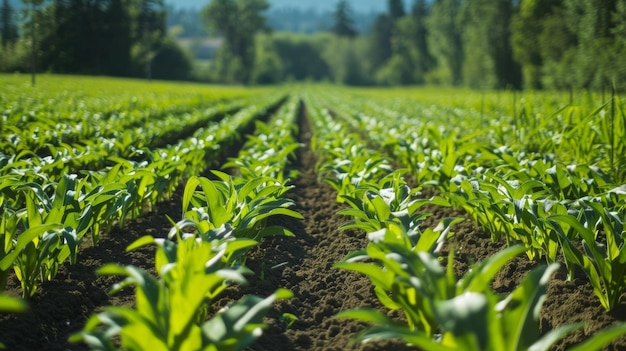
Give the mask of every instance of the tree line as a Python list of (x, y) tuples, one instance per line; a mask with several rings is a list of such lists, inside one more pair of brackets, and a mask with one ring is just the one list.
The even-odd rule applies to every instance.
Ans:
[(16, 11), (7, 0), (2, 0), (0, 7), (0, 71), (11, 72), (29, 72), (34, 69), (38, 72), (45, 72), (132, 77), (143, 77), (159, 79), (190, 79), (191, 61), (166, 34), (166, 16), (163, 0), (22, 0), (23, 6)]
[(233, 24), (238, 22), (220, 21), (221, 11), (230, 5), (229, 14), (237, 13), (244, 18), (251, 16), (247, 11), (258, 11), (256, 25), (246, 29), (246, 48), (234, 48), (235, 41), (225, 35), (226, 42), (215, 61), (214, 79), (227, 82), (271, 83), (286, 80), (327, 80), (342, 84), (377, 85), (440, 84), (486, 89), (518, 88), (535, 89), (604, 89), (614, 84), (619, 85), (626, 77), (626, 0), (414, 0), (407, 9), (402, 0), (387, 0), (387, 11), (377, 17), (369, 32), (359, 33), (355, 29), (352, 10), (346, 1), (338, 1), (329, 32), (307, 36), (282, 33), (269, 34), (260, 13), (268, 7), (266, 0), (213, 0), (204, 8), (203, 15), (206, 23), (218, 33), (238, 31)]
[(16, 14), (7, 0), (2, 0), (0, 11), (0, 71), (28, 71), (34, 62), (38, 71), (179, 79), (208, 79), (213, 82), (240, 84), (259, 84), (306, 80), (325, 81), (354, 85), (407, 85), (434, 84), (489, 89), (514, 88), (537, 89), (604, 89), (614, 84), (619, 88), (626, 74), (626, 0), (414, 0), (407, 4), (401, 0), (387, 0), (387, 10), (376, 17), (369, 30), (359, 30), (354, 21), (355, 13), (345, 0), (338, 1), (327, 31), (310, 35), (272, 31), (266, 18), (270, 4), (265, 0), (208, 0), (198, 17), (210, 35), (223, 37), (223, 43), (209, 64), (195, 65), (205, 70), (197, 75), (189, 58), (166, 33), (166, 11), (162, 0), (23, 0), (20, 24), (16, 25)]

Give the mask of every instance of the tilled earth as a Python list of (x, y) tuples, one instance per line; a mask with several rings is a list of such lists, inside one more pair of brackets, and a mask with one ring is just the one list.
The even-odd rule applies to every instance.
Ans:
[[(249, 280), (249, 286), (228, 288), (213, 308), (214, 311), (245, 294), (270, 295), (279, 287), (290, 289), (294, 294), (293, 299), (278, 301), (267, 317), (268, 328), (250, 350), (410, 350), (399, 342), (390, 341), (353, 345), (349, 339), (365, 326), (360, 322), (333, 318), (341, 310), (363, 307), (379, 308), (395, 318), (402, 318), (398, 312), (387, 312), (378, 302), (369, 279), (359, 274), (334, 268), (333, 264), (341, 260), (350, 252), (364, 248), (368, 244), (364, 233), (350, 230), (341, 232), (336, 229), (348, 219), (336, 214), (341, 207), (336, 201), (336, 191), (317, 179), (314, 169), (315, 156), (310, 152), (308, 127), (304, 123), (301, 140), (306, 146), (300, 150), (296, 168), (301, 174), (294, 182), (295, 188), (288, 194), (305, 220), (283, 219), (276, 220), (295, 233), (295, 237), (268, 238), (252, 251), (247, 264), (255, 273)], [(129, 289), (111, 296), (107, 292), (119, 278), (96, 276), (96, 269), (107, 263), (132, 264), (154, 272), (153, 248), (146, 248), (128, 253), (124, 249), (136, 239), (146, 234), (164, 237), (171, 227), (166, 217), (180, 218), (180, 194), (169, 202), (103, 237), (98, 247), (83, 246), (77, 265), (63, 265), (55, 281), (44, 283), (30, 302), (30, 312), (20, 315), (0, 315), (0, 340), (11, 350), (85, 350), (86, 346), (70, 344), (67, 340), (70, 335), (80, 330), (89, 316), (107, 305), (133, 305), (133, 292)], [(585, 327), (562, 341), (553, 349), (562, 350), (587, 338), (600, 328), (626, 321), (626, 302), (609, 314), (603, 310), (584, 274), (580, 274), (572, 281), (565, 281), (565, 272), (563, 268), (552, 278), (541, 314), (541, 330), (545, 333), (557, 326), (582, 321), (586, 323)], [(474, 263), (490, 256), (506, 247), (504, 242), (492, 242), (489, 235), (467, 219), (454, 227), (455, 236), (448, 241), (444, 255), (451, 249), (455, 251), (455, 270), (460, 276)], [(535, 264), (522, 256), (511, 261), (496, 278), (493, 288), (502, 293), (511, 292)], [(434, 206), (427, 206), (421, 210), (432, 214), (426, 224), (435, 226), (442, 217), (466, 217), (462, 212)], [(280, 321), (282, 313), (291, 313), (299, 319), (287, 329)], [(622, 337), (605, 350), (626, 350), (626, 337)], [(9, 283), (9, 294), (20, 295), (18, 282), (13, 276)]]

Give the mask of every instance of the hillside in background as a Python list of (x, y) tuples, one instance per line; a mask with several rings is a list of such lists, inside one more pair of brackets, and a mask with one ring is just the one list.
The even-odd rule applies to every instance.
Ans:
[[(267, 14), (267, 22), (271, 29), (275, 31), (285, 32), (304, 33), (308, 34), (330, 30), (333, 23), (333, 15), (330, 9), (322, 12), (311, 9), (306, 10), (298, 8), (281, 7), (277, 7), (269, 10)], [(368, 33), (378, 13), (376, 12), (356, 12), (351, 16), (358, 33)]]
[[(270, 10), (266, 14), (269, 26), (276, 31), (282, 31), (302, 33), (313, 33), (327, 30), (331, 26), (332, 20), (330, 13), (334, 11), (338, 0), (268, 0), (271, 6)], [(181, 26), (176, 35), (178, 37), (191, 37), (206, 36), (205, 26), (201, 23), (198, 10), (204, 7), (211, 0), (165, 0), (168, 16), (168, 27)], [(387, 1), (383, 0), (348, 0), (351, 7), (356, 28), (359, 33), (367, 33), (377, 14), (381, 13), (386, 11)], [(22, 0), (8, 0), (14, 9), (18, 10), (24, 7)], [(411, 0), (403, 0), (408, 8), (412, 2)]]
[[(339, 0), (268, 0), (273, 9), (280, 8), (294, 8), (300, 10), (307, 10), (312, 9), (321, 12), (332, 11)], [(388, 3), (384, 0), (348, 0), (354, 11), (359, 13), (380, 12), (384, 12)], [(198, 9), (204, 7), (210, 0), (165, 0), (165, 3), (176, 8), (187, 8)], [(21, 0), (8, 0), (16, 8), (20, 8), (24, 5)], [(411, 1), (405, 0), (405, 4), (409, 4)]]
[[(308, 0), (296, 2), (291, 0), (269, 0), (274, 4), (265, 14), (269, 26), (273, 31), (311, 34), (330, 30), (333, 22), (334, 0), (321, 0), (318, 4)], [(166, 9), (168, 13), (167, 20), (167, 26), (177, 38), (195, 38), (208, 36), (205, 25), (201, 20), (198, 6), (203, 6), (208, 0), (187, 0), (174, 3), (168, 3)], [(379, 0), (364, 0), (359, 2), (360, 6), (357, 10), (356, 5), (352, 9), (352, 18), (357, 32), (363, 34), (369, 32), (373, 22), (378, 14), (385, 11), (385, 7), (380, 5), (380, 11), (374, 11), (374, 4), (387, 6), (385, 1)], [(193, 55), (199, 57), (205, 55)], [(354, 4), (358, 0), (353, 0)]]
[[(272, 7), (273, 8), (293, 8), (301, 10), (306, 10), (311, 9), (322, 12), (333, 10), (339, 0), (268, 0)], [(347, 0), (350, 4), (355, 12), (381, 12), (385, 10), (387, 2), (383, 0)], [(202, 7), (208, 3), (208, 0), (178, 0), (176, 1), (168, 0), (167, 3), (179, 8), (198, 8)]]

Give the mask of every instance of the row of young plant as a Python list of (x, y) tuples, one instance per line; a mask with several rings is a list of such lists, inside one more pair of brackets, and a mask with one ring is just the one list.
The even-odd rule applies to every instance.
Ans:
[[(447, 130), (455, 130), (464, 137), (472, 135), (472, 140), (492, 142), (501, 145), (507, 145), (514, 150), (528, 153), (553, 154), (563, 163), (595, 165), (619, 183), (626, 182), (626, 106), (615, 92), (598, 94), (587, 92), (579, 96), (561, 96), (553, 92), (546, 93), (530, 92), (519, 93), (489, 92), (474, 93), (462, 92), (441, 94), (435, 99), (424, 99), (428, 92), (407, 90), (403, 91), (393, 91), (393, 99), (384, 91), (361, 92), (365, 94), (351, 101), (360, 101), (360, 110), (376, 116), (390, 113), (417, 117), (425, 121), (430, 118), (435, 117), (431, 123), (445, 125)], [(427, 115), (431, 110), (437, 110), (436, 114)], [(370, 99), (375, 93), (378, 99)]]
[[(380, 301), (389, 309), (403, 311), (407, 323), (392, 320), (384, 313), (371, 309), (343, 311), (338, 317), (359, 319), (373, 325), (356, 336), (357, 340), (366, 341), (373, 339), (397, 338), (426, 350), (547, 350), (556, 341), (583, 325), (560, 326), (542, 337), (539, 333), (539, 310), (545, 297), (549, 278), (558, 267), (556, 263), (539, 267), (531, 271), (519, 287), (505, 297), (492, 290), (491, 283), (496, 274), (509, 260), (525, 251), (523, 246), (513, 246), (474, 266), (461, 278), (456, 277), (453, 270), (453, 251), (447, 259), (447, 268), (442, 265), (438, 254), (442, 243), (449, 235), (454, 219), (446, 219), (435, 229), (423, 229), (422, 222), (427, 215), (418, 213), (417, 209), (425, 203), (446, 202), (432, 199), (426, 200), (416, 197), (418, 189), (411, 190), (403, 179), (401, 170), (369, 177), (362, 176), (377, 174), (365, 162), (347, 172), (340, 167), (354, 161), (351, 154), (353, 148), (359, 149), (359, 154), (367, 154), (370, 164), (384, 163), (385, 156), (370, 150), (358, 134), (350, 134), (346, 124), (334, 119), (314, 101), (309, 101), (309, 115), (314, 116), (316, 147), (321, 159), (320, 171), (330, 185), (351, 184), (338, 198), (350, 207), (339, 212), (352, 218), (352, 222), (342, 227), (362, 229), (368, 234), (369, 244), (365, 250), (353, 253), (335, 266), (364, 274), (370, 278)], [(626, 331), (626, 324), (603, 330), (574, 350), (599, 349)], [(384, 132), (369, 125), (368, 136)], [(345, 135), (351, 135), (350, 141), (346, 141)]]
[[(153, 120), (135, 128), (128, 128), (120, 125), (118, 130), (108, 137), (100, 135), (91, 135), (83, 139), (77, 140), (71, 144), (63, 143), (52, 143), (46, 138), (40, 138), (38, 134), (43, 128), (40, 122), (34, 123), (35, 127), (23, 130), (20, 134), (15, 133), (6, 135), (6, 141), (2, 146), (2, 153), (0, 153), (0, 174), (6, 174), (18, 169), (33, 168), (54, 180), (57, 175), (68, 173), (76, 173), (81, 170), (97, 170), (111, 164), (110, 157), (119, 157), (140, 160), (146, 151), (165, 147), (170, 144), (174, 144), (187, 136), (192, 135), (195, 130), (215, 122), (253, 102), (254, 100), (237, 99), (221, 103), (215, 102), (209, 107), (199, 110), (190, 110), (185, 113), (167, 115), (162, 120)], [(77, 129), (83, 129), (81, 124), (73, 126)], [(92, 123), (90, 120), (82, 123)], [(45, 133), (50, 133), (47, 129)]]
[(142, 161), (135, 161), (118, 157), (110, 157), (113, 166), (97, 170), (84, 170), (77, 174), (63, 174), (52, 180), (35, 168), (22, 168), (0, 177), (0, 204), (2, 211), (0, 218), (0, 288), (4, 289), (10, 270), (14, 270), (23, 290), (23, 297), (32, 296), (41, 282), (53, 279), (61, 265), (68, 260), (72, 263), (77, 261), (79, 243), (85, 235), (90, 235), (93, 245), (97, 245), (101, 232), (108, 231), (115, 225), (122, 225), (127, 218), (135, 218), (161, 200), (169, 198), (184, 178), (194, 175), (205, 169), (240, 137), (239, 132), (280, 104), (283, 99), (281, 95), (266, 97), (230, 116), (196, 131), (194, 136), (163, 149), (145, 150)]
[[(609, 311), (617, 306), (626, 287), (626, 252), (623, 239), (626, 210), (626, 188), (595, 165), (564, 164), (555, 154), (543, 154), (517, 150), (513, 147), (499, 144), (495, 141), (471, 142), (472, 135), (467, 136), (446, 127), (435, 128), (432, 121), (396, 114), (392, 120), (377, 118), (344, 105), (343, 115), (361, 128), (367, 127), (380, 133), (369, 133), (370, 137), (401, 162), (409, 165), (420, 184), (431, 184), (437, 186), (447, 203), (458, 208), (463, 208), (480, 224), (491, 233), (494, 241), (504, 237), (510, 245), (523, 244), (530, 259), (554, 263), (562, 253), (571, 279), (577, 267), (585, 271), (602, 306)], [(400, 142), (392, 144), (386, 143), (392, 135)], [(390, 123), (399, 127), (390, 131), (384, 127)], [(370, 103), (378, 113), (386, 110)], [(464, 124), (462, 119), (450, 123), (456, 126)], [(392, 118), (388, 113), (381, 116)], [(410, 144), (400, 140), (411, 140)]]
[(237, 174), (232, 176), (222, 171), (211, 171), (213, 179), (193, 175), (187, 182), (183, 196), (181, 220), (175, 222), (167, 238), (142, 237), (128, 247), (129, 251), (147, 245), (156, 245), (155, 264), (158, 276), (154, 276), (136, 267), (111, 264), (99, 269), (98, 274), (123, 276), (124, 280), (113, 287), (113, 292), (132, 285), (135, 289), (136, 307), (105, 307), (104, 311), (91, 317), (82, 331), (71, 338), (72, 342), (84, 342), (97, 350), (117, 350), (114, 339), (120, 336), (119, 345), (127, 350), (242, 350), (260, 336), (264, 325), (263, 319), (275, 299), (290, 298), (291, 292), (281, 288), (269, 297), (246, 296), (212, 316), (208, 314), (209, 307), (226, 287), (232, 284), (246, 284), (244, 274), (252, 273), (245, 266), (247, 252), (267, 235), (293, 235), (287, 228), (267, 223), (270, 218), (278, 215), (303, 218), (291, 208), (294, 204), (285, 195), (290, 188), (287, 167), (294, 158), (299, 145), (295, 138), (294, 122), (299, 108), (299, 99), (292, 97), (278, 112), (268, 126), (258, 121), (256, 134), (251, 136), (238, 156), (223, 166)]
[(265, 92), (264, 90), (205, 86), (154, 82), (150, 84), (130, 80), (72, 76), (71, 77), (55, 76), (46, 76), (36, 88), (23, 84), (23, 80), (12, 76), (0, 75), (3, 84), (0, 88), (0, 117), (0, 134), (16, 133), (20, 135), (25, 131), (33, 130), (40, 126), (37, 138), (55, 144), (62, 142), (68, 144), (93, 137), (111, 137), (120, 129), (133, 128), (151, 121), (162, 119), (172, 114), (179, 115), (196, 109), (200, 110), (209, 107), (214, 103), (234, 98), (250, 97)]
[[(181, 116), (198, 111), (202, 111), (225, 101), (216, 97), (216, 100), (199, 102), (194, 105), (173, 105), (177, 102), (170, 101), (149, 107), (133, 106), (130, 110), (106, 111), (108, 109), (122, 108), (116, 104), (109, 106), (104, 105), (105, 101), (101, 101), (97, 109), (92, 111), (81, 109), (77, 112), (70, 109), (65, 105), (48, 107), (48, 113), (39, 113), (39, 111), (29, 111), (27, 116), (16, 121), (16, 111), (9, 109), (5, 111), (2, 134), (7, 136), (0, 144), (0, 150), (7, 154), (17, 154), (23, 151), (28, 150), (41, 156), (54, 155), (50, 149), (70, 146), (83, 145), (93, 139), (123, 139), (126, 131), (146, 129), (146, 125), (160, 124), (164, 126), (169, 122), (181, 121)], [(138, 137), (142, 135), (135, 133)]]
[[(234, 100), (249, 100), (250, 96), (229, 98), (230, 94), (226, 93), (222, 96), (207, 93), (202, 100), (190, 93), (187, 98), (169, 99), (165, 96), (155, 97), (143, 95), (145, 91), (137, 91), (139, 97), (124, 97), (124, 101), (119, 101), (120, 94), (80, 100), (80, 103), (69, 101), (67, 97), (58, 102), (53, 98), (39, 97), (38, 101), (41, 105), (33, 106), (32, 110), (24, 111), (15, 107), (19, 102), (7, 101), (0, 125), (1, 133), (4, 137), (0, 143), (0, 152), (9, 155), (17, 155), (24, 152), (41, 156), (55, 157), (57, 150), (69, 149), (71, 154), (75, 154), (85, 148), (93, 148), (101, 144), (105, 144), (104, 140), (111, 144), (129, 139), (137, 140), (140, 144), (149, 146), (165, 140), (160, 136), (164, 129), (175, 131), (185, 124), (201, 123), (203, 119), (208, 121), (213, 109)], [(46, 95), (55, 96), (49, 90)], [(67, 94), (74, 100), (78, 97)]]

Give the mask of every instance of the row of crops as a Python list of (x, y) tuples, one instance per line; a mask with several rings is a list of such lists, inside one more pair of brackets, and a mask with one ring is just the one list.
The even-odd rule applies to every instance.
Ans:
[[(558, 154), (531, 151), (525, 143), (501, 143), (502, 134), (527, 133), (517, 130), (506, 131), (508, 124), (494, 125), (485, 130), (472, 128), (472, 114), (459, 109), (450, 115), (447, 107), (429, 106), (416, 112), (415, 104), (390, 106), (379, 102), (364, 103), (362, 97), (318, 96), (311, 98), (309, 115), (315, 116), (316, 146), (320, 155), (320, 176), (338, 191), (338, 201), (349, 205), (340, 212), (353, 220), (344, 228), (358, 228), (367, 232), (370, 243), (366, 249), (354, 253), (335, 266), (364, 274), (370, 278), (382, 303), (391, 310), (400, 309), (406, 317), (406, 323), (398, 323), (377, 310), (363, 309), (342, 312), (339, 317), (359, 319), (374, 324), (357, 336), (361, 341), (394, 337), (425, 349), (500, 350), (545, 349), (583, 324), (563, 326), (539, 338), (538, 311), (545, 296), (549, 276), (564, 262), (571, 279), (575, 269), (581, 269), (586, 273), (601, 304), (608, 312), (618, 305), (625, 288), (624, 215), (626, 189), (623, 184), (623, 166), (609, 164), (566, 164)], [(504, 239), (510, 247), (485, 261), (477, 263), (463, 277), (456, 277), (451, 265), (444, 267), (438, 254), (456, 219), (447, 219), (434, 229), (420, 227), (426, 216), (416, 210), (427, 203), (462, 208), (478, 223), (490, 232), (494, 241)], [(503, 297), (491, 290), (491, 281), (507, 261), (522, 253), (545, 264), (532, 271), (516, 290)], [(575, 349), (597, 349), (626, 331), (626, 326), (622, 325), (602, 332)], [(575, 123), (590, 122), (585, 126), (564, 125), (550, 137), (563, 140), (571, 128), (586, 129), (602, 122), (606, 111), (601, 109)], [(611, 146), (599, 137), (594, 149), (610, 150)], [(421, 198), (420, 191), (434, 188), (438, 196)], [(403, 178), (408, 173), (419, 185), (411, 189)], [(623, 149), (622, 137), (613, 147)], [(623, 134), (624, 127), (613, 131)], [(438, 116), (446, 116), (444, 125)], [(454, 259), (452, 251), (447, 263)]]
[[(133, 286), (136, 304), (132, 307), (108, 307), (93, 316), (71, 341), (85, 343), (94, 349), (237, 350), (247, 347), (261, 334), (265, 316), (275, 300), (291, 298), (289, 290), (279, 289), (269, 297), (246, 296), (218, 314), (209, 314), (209, 307), (229, 285), (245, 283), (247, 254), (267, 236), (294, 234), (271, 219), (281, 217), (302, 218), (289, 198), (299, 141), (299, 123), (310, 123), (319, 179), (333, 186), (348, 222), (341, 229), (362, 229), (370, 244), (334, 266), (368, 276), (382, 305), (405, 315), (401, 322), (376, 309), (345, 310), (336, 317), (363, 320), (371, 325), (354, 337), (360, 341), (398, 337), (409, 345), (431, 350), (546, 350), (583, 324), (564, 325), (541, 336), (538, 318), (551, 276), (563, 266), (570, 280), (578, 270), (585, 273), (599, 302), (607, 312), (619, 307), (626, 285), (626, 258), (624, 221), (626, 210), (626, 114), (617, 95), (585, 96), (583, 103), (531, 94), (487, 93), (445, 100), (417, 89), (378, 91), (323, 87), (245, 89), (186, 85), (140, 85), (136, 82), (49, 77), (51, 86), (30, 90), (19, 85), (19, 77), (4, 77), (10, 84), (3, 88), (0, 151), (0, 288), (13, 276), (19, 281), (25, 301), (34, 296), (44, 281), (53, 280), (63, 264), (80, 264), (80, 247), (98, 245), (101, 235), (156, 208), (157, 204), (177, 193), (182, 194), (181, 218), (171, 219), (172, 229), (167, 237), (144, 236), (128, 247), (128, 251), (154, 245), (156, 275), (133, 266), (105, 265), (97, 274), (121, 276), (113, 291)], [(426, 227), (426, 204), (461, 209), (497, 241), (506, 241), (508, 248), (476, 264), (461, 277), (453, 273), (454, 250), (445, 258), (440, 251), (461, 218), (445, 218), (435, 228)], [(493, 290), (492, 281), (502, 268), (519, 254), (539, 263), (514, 290), (502, 295)], [(626, 325), (615, 325), (596, 334), (575, 350), (599, 349), (626, 333)], [(23, 300), (6, 297), (3, 310), (15, 312), (25, 309)]]

